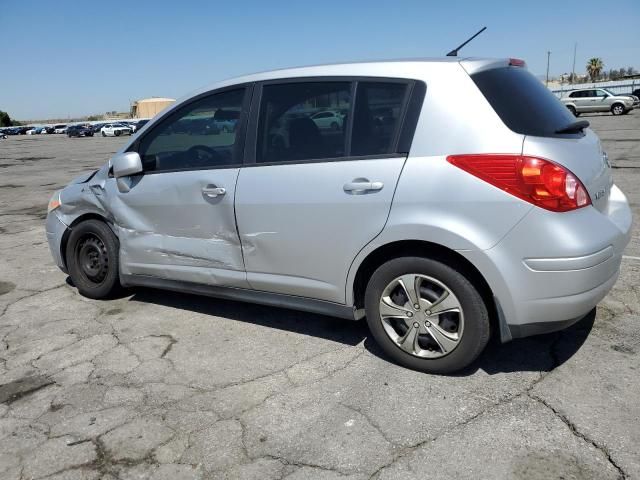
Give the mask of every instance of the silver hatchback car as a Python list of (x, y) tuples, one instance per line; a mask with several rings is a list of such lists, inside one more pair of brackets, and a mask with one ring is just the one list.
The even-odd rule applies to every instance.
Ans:
[[(222, 82), (176, 103), (147, 124), (103, 168), (78, 178), (51, 198), (46, 228), (53, 259), (85, 297), (106, 298), (122, 287), (147, 286), (302, 310), (356, 320), (366, 317), (371, 333), (389, 357), (408, 368), (445, 374), (466, 367), (481, 353), (492, 334), (503, 341), (564, 328), (586, 316), (609, 291), (618, 277), (622, 253), (630, 238), (631, 212), (624, 194), (614, 185), (606, 154), (586, 121), (579, 121), (516, 59), (465, 59), (451, 58), (316, 66), (256, 74)], [(314, 119), (324, 112), (338, 112), (343, 121), (335, 128), (320, 128)], [(238, 117), (237, 127), (226, 132), (213, 126), (221, 114)]]

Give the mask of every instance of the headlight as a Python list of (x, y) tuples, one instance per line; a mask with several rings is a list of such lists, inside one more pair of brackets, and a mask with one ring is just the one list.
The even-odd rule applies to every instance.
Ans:
[(54, 193), (50, 200), (48, 204), (47, 212), (49, 213), (53, 211), (61, 206), (61, 191), (59, 190)]

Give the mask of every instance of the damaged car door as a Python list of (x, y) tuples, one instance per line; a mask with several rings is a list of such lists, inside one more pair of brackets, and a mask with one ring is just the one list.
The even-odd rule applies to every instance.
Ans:
[[(123, 178), (118, 171), (105, 187), (116, 225), (119, 230), (121, 276), (135, 275), (214, 285), (248, 287), (234, 215), (235, 186), (241, 162), (246, 106), (250, 88), (236, 88), (202, 95), (179, 107), (151, 128), (126, 151), (138, 154), (142, 172), (129, 174), (125, 169)], [(240, 119), (239, 128), (224, 131), (216, 127), (215, 115), (218, 110), (235, 111)]]

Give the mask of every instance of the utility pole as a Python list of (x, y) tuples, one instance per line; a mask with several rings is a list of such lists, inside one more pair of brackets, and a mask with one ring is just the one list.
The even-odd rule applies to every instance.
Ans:
[(549, 78), (549, 68), (550, 56), (551, 52), (549, 51), (547, 51), (547, 60), (546, 79), (546, 84), (544, 85), (548, 86)]
[(571, 83), (575, 83), (575, 67), (576, 57), (577, 43), (578, 42), (574, 43), (574, 48), (573, 63), (572, 72)]

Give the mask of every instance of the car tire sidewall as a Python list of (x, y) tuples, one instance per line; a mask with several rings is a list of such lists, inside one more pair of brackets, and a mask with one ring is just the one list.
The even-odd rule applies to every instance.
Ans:
[[(490, 324), (487, 308), (479, 293), (465, 276), (448, 265), (431, 259), (420, 257), (402, 257), (390, 261), (379, 267), (371, 277), (365, 293), (365, 309), (369, 328), (374, 338), (387, 355), (397, 363), (409, 368), (423, 372), (444, 374), (459, 371), (473, 362), (485, 348), (490, 336)], [(434, 278), (445, 284), (456, 296), (460, 302), (464, 313), (464, 330), (459, 344), (452, 352), (440, 358), (430, 359), (415, 357), (403, 351), (390, 339), (385, 331), (379, 316), (379, 300), (385, 287), (394, 279), (408, 273), (423, 274)]]
[(576, 107), (570, 106), (568, 108), (571, 113), (576, 117), (578, 116), (578, 114), (575, 108)]
[[(106, 223), (98, 220), (87, 220), (73, 227), (68, 239), (66, 249), (66, 256), (68, 271), (71, 278), (79, 293), (86, 297), (96, 299), (108, 298), (119, 291), (120, 287), (119, 276), (119, 243), (117, 238)], [(104, 245), (108, 256), (108, 269), (106, 277), (100, 284), (96, 284), (90, 281), (82, 272), (77, 262), (75, 255), (76, 244), (82, 237), (90, 233), (100, 238)]]

